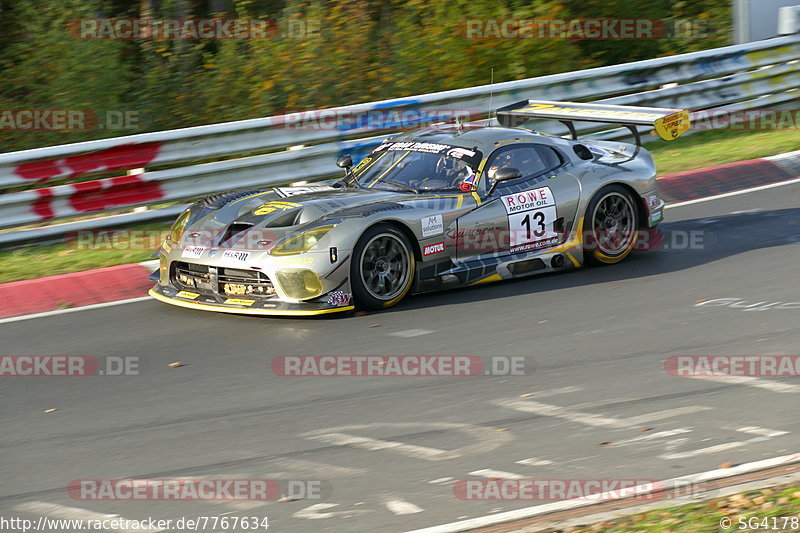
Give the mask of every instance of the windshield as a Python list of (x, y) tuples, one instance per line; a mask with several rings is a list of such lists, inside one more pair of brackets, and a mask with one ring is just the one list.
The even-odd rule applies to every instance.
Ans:
[(438, 143), (409, 142), (383, 143), (354, 168), (352, 175), (361, 187), (392, 190), (406, 190), (411, 192), (432, 191), (460, 191), (467, 192), (473, 190), (475, 185), (475, 170), (481, 159), (480, 152)]

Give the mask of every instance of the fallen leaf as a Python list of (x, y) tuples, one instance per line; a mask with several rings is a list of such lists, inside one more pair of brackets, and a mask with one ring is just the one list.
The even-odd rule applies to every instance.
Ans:
[(642, 432), (650, 431), (654, 428), (648, 427), (643, 427), (639, 429)]
[(283, 497), (275, 501), (280, 502), (286, 502), (297, 501), (300, 499), (298, 498), (287, 497), (289, 496), (285, 497)]
[(367, 312), (363, 311), (358, 311), (354, 313), (354, 316), (359, 317), (366, 316), (367, 314)]
[(610, 287), (610, 289), (617, 289), (621, 287), (619, 286), (614, 286)]
[(44, 413), (49, 413), (54, 412), (58, 410), (57, 408), (52, 408), (44, 410)]
[(733, 463), (729, 462), (725, 462), (721, 464), (720, 464), (718, 468), (723, 469), (731, 468), (733, 467)]
[(175, 368), (179, 367), (184, 366), (182, 362), (178, 361), (167, 364), (170, 367)]
[(547, 323), (550, 321), (548, 320), (541, 320), (543, 321), (539, 321), (538, 324), (542, 324)]
[(610, 441), (605, 441), (598, 444), (601, 446), (612, 446), (616, 443), (614, 443)]
[(509, 431), (509, 429), (507, 428), (499, 428), (494, 431), (498, 432), (502, 432)]
[(699, 303), (707, 301), (707, 299), (699, 299), (694, 301), (696, 302), (694, 303)]
[(525, 398), (530, 397), (535, 395), (535, 393), (524, 393), (526, 394), (522, 394), (518, 397), (522, 398)]
[(380, 327), (382, 326), (379, 324), (373, 324), (367, 327), (371, 328)]

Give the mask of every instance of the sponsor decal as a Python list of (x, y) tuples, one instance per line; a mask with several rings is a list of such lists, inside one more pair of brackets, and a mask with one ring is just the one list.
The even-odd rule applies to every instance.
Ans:
[(208, 257), (211, 258), (215, 257), (219, 251), (218, 249), (210, 249), (208, 253)]
[(465, 156), (472, 157), (475, 155), (475, 152), (461, 148), (453, 148), (447, 152), (446, 156), (453, 157), (459, 159)]
[(474, 189), (474, 185), (477, 177), (475, 173), (471, 173), (470, 175), (463, 179), (459, 187), (461, 191), (468, 192)]
[(659, 210), (658, 212), (654, 213), (650, 216), (650, 221), (651, 225), (656, 223), (662, 220), (663, 218), (663, 213)]
[(287, 197), (296, 195), (316, 192), (325, 191), (336, 190), (332, 187), (328, 186), (310, 186), (302, 187), (299, 186), (295, 187), (287, 187), (275, 188), (272, 190), (282, 197)]
[(555, 200), (549, 187), (543, 187), (500, 197), (501, 201), (507, 213), (510, 232), (510, 250), (515, 251), (522, 251), (532, 249), (538, 249), (550, 246), (559, 242), (559, 236), (554, 230), (553, 225), (557, 218), (557, 212)]
[(650, 195), (648, 198), (648, 204), (650, 208), (655, 208), (660, 204), (658, 195)]
[(227, 298), (224, 303), (230, 305), (251, 306), (256, 301), (254, 300), (247, 299)]
[(199, 297), (199, 295), (200, 294), (187, 291), (181, 291), (176, 294), (176, 296), (182, 298), (191, 299), (193, 300)]
[(604, 150), (594, 146), (589, 145), (587, 146), (591, 153), (593, 153), (602, 156), (607, 154), (608, 153)]
[(423, 249), (423, 255), (426, 256), (434, 255), (445, 251), (445, 243), (443, 242), (427, 245)]
[(200, 258), (205, 251), (207, 247), (195, 246), (186, 246), (182, 252), (182, 257), (193, 258)]
[(263, 204), (253, 211), (253, 214), (259, 216), (268, 214), (279, 210), (284, 211), (296, 208), (301, 207), (301, 204), (291, 202), (277, 201), (271, 201)]
[(222, 254), (222, 259), (234, 262), (242, 263), (247, 261), (250, 255), (250, 252), (243, 251), (239, 250), (225, 250)]
[(425, 238), (441, 234), (444, 232), (443, 219), (441, 214), (430, 216), (421, 219), (422, 235)]
[(378, 147), (379, 150), (394, 151), (411, 151), (429, 153), (440, 153), (452, 147), (449, 145), (437, 143), (421, 142), (395, 142), (386, 144)]
[(172, 250), (172, 248), (167, 241), (164, 241), (162, 245), (162, 249), (167, 253), (170, 253)]
[(340, 291), (333, 291), (328, 295), (327, 303), (336, 306), (344, 306), (349, 305), (352, 299), (352, 294)]

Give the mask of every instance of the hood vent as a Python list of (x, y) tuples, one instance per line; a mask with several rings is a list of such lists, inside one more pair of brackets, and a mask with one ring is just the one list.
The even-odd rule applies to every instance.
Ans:
[(233, 238), (242, 234), (253, 227), (253, 224), (251, 223), (234, 222), (227, 227), (222, 236), (217, 246), (222, 246), (226, 243), (232, 240)]

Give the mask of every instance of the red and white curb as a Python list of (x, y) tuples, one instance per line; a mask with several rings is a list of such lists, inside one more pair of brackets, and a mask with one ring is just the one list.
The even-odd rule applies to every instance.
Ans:
[[(596, 495), (590, 500), (583, 498), (561, 501), (514, 510), (406, 532), (407, 533), (456, 533), (494, 526), (510, 522), (538, 517), (553, 513), (597, 505), (611, 501), (623, 501), (632, 497), (621, 496), (619, 490)], [(730, 468), (714, 470), (668, 479), (658, 483), (650, 483), (646, 485), (639, 485), (631, 490), (639, 498), (645, 495), (672, 489), (679, 489), (696, 484), (728, 478), (781, 466), (800, 463), (800, 453), (793, 454), (737, 465)], [(658, 507), (675, 505), (675, 500), (659, 502)], [(639, 511), (627, 510), (617, 511), (624, 514), (632, 514)], [(576, 520), (585, 524), (586, 518)], [(733, 492), (741, 492), (741, 487)], [(677, 503), (689, 503), (684, 500)]]
[(147, 262), (129, 264), (15, 282), (0, 284), (0, 319), (24, 316), (37, 316), (43, 313), (80, 308), (145, 297), (153, 282), (147, 278), (158, 266), (158, 261)]

